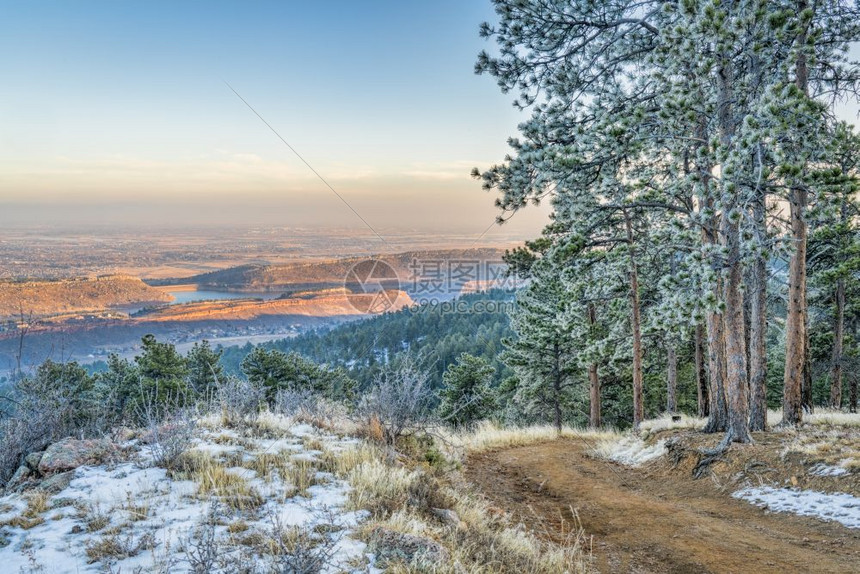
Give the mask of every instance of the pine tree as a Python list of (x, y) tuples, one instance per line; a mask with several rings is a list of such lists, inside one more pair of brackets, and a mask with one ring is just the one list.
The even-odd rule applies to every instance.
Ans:
[(490, 416), (496, 408), (496, 402), (491, 384), (495, 370), (486, 360), (463, 352), (458, 358), (456, 364), (449, 366), (443, 377), (443, 388), (439, 394), (441, 401), (439, 408), (439, 413), (443, 420), (456, 427), (469, 426)]
[(177, 352), (175, 346), (169, 343), (158, 342), (153, 335), (145, 335), (142, 339), (142, 353), (134, 358), (140, 378), (138, 391), (135, 398), (135, 404), (139, 406), (150, 401), (155, 403), (154, 407), (168, 404), (184, 404), (192, 398), (193, 390), (187, 384), (188, 367), (185, 358)]
[(547, 269), (548, 265), (539, 263), (532, 268), (533, 278), (530, 285), (517, 294), (517, 308), (512, 315), (512, 325), (517, 335), (515, 340), (507, 341), (503, 359), (515, 372), (518, 384), (514, 400), (525, 416), (537, 420), (550, 420), (560, 433), (566, 419), (576, 407), (575, 389), (580, 371), (575, 350), (575, 343), (566, 320), (567, 300), (562, 283), (558, 277)]
[[(789, 329), (785, 382), (787, 423), (800, 421), (799, 402), (793, 398), (806, 369), (805, 290), (806, 205), (821, 164), (828, 164), (825, 142), (827, 111), (817, 97), (856, 92), (860, 75), (844, 53), (845, 44), (860, 37), (860, 11), (856, 4), (831, 1), (809, 5), (805, 1), (776, 3), (753, 0), (682, 3), (496, 0), (499, 25), (482, 27), (482, 35), (497, 40), (498, 55), (480, 54), (476, 71), (494, 75), (503, 91), (518, 90), (515, 105), (532, 108), (532, 117), (521, 125), (522, 138), (510, 140), (515, 154), (482, 174), (485, 187), (500, 190), (499, 206), (508, 213), (522, 208), (530, 202), (551, 198), (557, 222), (569, 229), (596, 209), (648, 210), (660, 223), (681, 229), (686, 288), (669, 297), (689, 313), (688, 322), (706, 323), (710, 387), (708, 431), (726, 431), (726, 441), (749, 442), (750, 408), (748, 382), (755, 381), (754, 424), (761, 424), (761, 382), (766, 374), (761, 343), (764, 334), (766, 281), (755, 282), (753, 369), (748, 365), (744, 283), (749, 263), (761, 274), (762, 265), (780, 245), (765, 233), (768, 196), (787, 200), (792, 207), (791, 229), (781, 231), (791, 246)], [(579, 230), (588, 242), (599, 228), (588, 224)], [(639, 303), (632, 298), (634, 342)], [(634, 381), (640, 368), (634, 351)], [(631, 266), (631, 279), (635, 279), (639, 266)]]
[(223, 374), (223, 369), (220, 363), (223, 350), (214, 351), (207, 339), (199, 343), (195, 342), (191, 350), (187, 353), (186, 358), (188, 370), (188, 384), (198, 395), (209, 396), (214, 391)]

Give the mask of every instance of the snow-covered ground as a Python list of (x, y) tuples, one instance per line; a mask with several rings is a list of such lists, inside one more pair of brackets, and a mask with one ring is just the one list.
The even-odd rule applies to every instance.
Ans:
[(845, 493), (827, 494), (814, 491), (784, 488), (764, 487), (745, 488), (736, 492), (732, 496), (775, 512), (789, 512), (804, 516), (812, 516), (823, 520), (836, 521), (850, 528), (860, 528), (860, 498)]
[[(246, 560), (269, 542), (307, 532), (319, 547), (319, 533), (327, 537), (328, 572), (366, 572), (369, 560), (364, 543), (350, 536), (365, 516), (365, 511), (347, 512), (345, 508), (350, 485), (322, 469), (320, 447), (334, 453), (355, 446), (356, 440), (328, 435), (308, 425), (291, 425), (284, 421), (282, 433), (266, 438), (214, 427), (198, 427), (191, 452), (215, 463), (212, 472), (233, 475), (248, 503), (227, 500), (217, 489), (204, 490), (205, 477), (193, 480), (171, 477), (165, 469), (152, 466), (149, 447), (131, 442), (129, 460), (115, 465), (79, 467), (68, 487), (33, 508), (32, 495), (11, 494), (0, 498), (0, 524), (5, 523), (5, 546), (0, 547), (0, 572), (84, 573), (93, 572), (179, 572), (191, 572), (195, 554), (214, 542), (220, 553), (221, 572), (235, 571), (224, 559)], [(254, 470), (257, 460), (274, 461), (262, 477)], [(32, 516), (30, 523), (15, 524), (15, 517)], [(307, 476), (307, 484), (295, 484), (297, 476)]]

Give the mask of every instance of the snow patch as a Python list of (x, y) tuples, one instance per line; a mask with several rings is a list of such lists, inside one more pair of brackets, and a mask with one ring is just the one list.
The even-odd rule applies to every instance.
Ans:
[(809, 490), (765, 487), (750, 487), (734, 492), (732, 496), (768, 510), (776, 512), (788, 512), (803, 516), (811, 516), (827, 521), (836, 521), (847, 527), (860, 529), (860, 498), (844, 493), (827, 494)]
[(832, 466), (821, 463), (810, 468), (810, 474), (823, 477), (831, 476), (839, 476), (848, 474), (848, 469), (840, 466)]
[[(134, 443), (132, 461), (109, 466), (87, 466), (78, 468), (68, 487), (51, 498), (51, 509), (41, 514), (44, 521), (27, 530), (16, 526), (4, 526), (2, 534), (8, 544), (0, 549), (1, 572), (37, 571), (47, 573), (96, 573), (105, 571), (107, 563), (93, 562), (86, 552), (87, 546), (106, 538), (109, 531), (119, 531), (119, 538), (135, 541), (151, 536), (155, 546), (130, 557), (115, 560), (110, 571), (132, 572), (139, 568), (144, 572), (157, 570), (168, 554), (177, 561), (171, 572), (191, 572), (182, 544), (206, 519), (213, 498), (200, 495), (197, 482), (171, 478), (165, 470), (154, 466), (147, 446)], [(217, 428), (213, 422), (210, 433), (205, 425), (199, 429), (192, 448), (220, 460), (227, 473), (244, 478), (263, 497), (264, 505), (255, 512), (224, 511), (231, 521), (242, 517), (251, 531), (266, 532), (275, 521), (283, 526), (310, 529), (322, 524), (337, 525), (330, 535), (337, 551), (326, 572), (350, 572), (369, 559), (365, 544), (353, 538), (358, 524), (370, 515), (366, 511), (348, 512), (345, 508), (350, 486), (330, 473), (316, 472), (318, 483), (310, 486), (302, 496), (276, 472), (270, 480), (264, 480), (252, 469), (228, 464), (226, 460), (251, 460), (264, 453), (281, 453), (294, 461), (319, 461), (320, 451), (304, 448), (302, 437), (315, 437), (328, 449), (338, 452), (359, 442), (354, 438), (343, 439), (319, 431), (309, 425), (290, 425), (284, 436), (277, 439), (242, 437), (235, 431)], [(26, 506), (26, 498), (18, 493), (0, 497), (0, 519), (8, 520), (21, 514)], [(216, 536), (227, 553), (236, 551), (224, 525), (217, 525)], [(90, 529), (87, 522), (95, 517), (105, 524)]]

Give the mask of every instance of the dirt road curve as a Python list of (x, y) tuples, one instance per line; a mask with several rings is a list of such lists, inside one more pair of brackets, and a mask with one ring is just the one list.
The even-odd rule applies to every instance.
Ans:
[(860, 573), (860, 532), (840, 525), (787, 514), (771, 514), (720, 492), (712, 479), (693, 480), (662, 465), (648, 469), (630, 469), (584, 455), (589, 448), (577, 439), (568, 439), (474, 455), (467, 461), (465, 476), (499, 507), (514, 512), (526, 525), (553, 539), (569, 531), (575, 510), (587, 535), (593, 538), (594, 563), (601, 572), (662, 573)]

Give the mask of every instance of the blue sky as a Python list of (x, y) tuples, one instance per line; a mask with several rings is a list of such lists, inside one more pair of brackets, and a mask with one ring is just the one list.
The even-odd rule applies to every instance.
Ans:
[[(50, 218), (51, 209), (97, 205), (108, 215), (113, 204), (137, 204), (146, 216), (165, 205), (194, 206), (204, 199), (211, 204), (206, 217), (227, 217), (238, 208), (242, 217), (255, 218), (253, 204), (258, 204), (260, 221), (289, 223), (296, 217), (318, 223), (349, 224), (351, 215), (336, 206), (329, 192), (223, 84), (229, 82), (346, 197), (362, 205), (383, 227), (397, 220), (410, 227), (427, 223), (427, 209), (438, 203), (434, 219), (465, 229), (493, 219), (492, 199), (468, 176), (472, 166), (486, 167), (502, 157), (521, 117), (490, 78), (473, 75), (475, 56), (486, 44), (477, 34), (479, 23), (494, 16), (489, 2), (444, 0), (431, 2), (357, 1), (301, 2), (45, 2), (4, 4), (0, 32), (0, 73), (4, 79), (0, 97), (0, 201), (9, 216)], [(540, 228), (540, 218), (533, 216), (527, 226), (532, 233)], [(283, 218), (272, 212), (284, 206)]]

